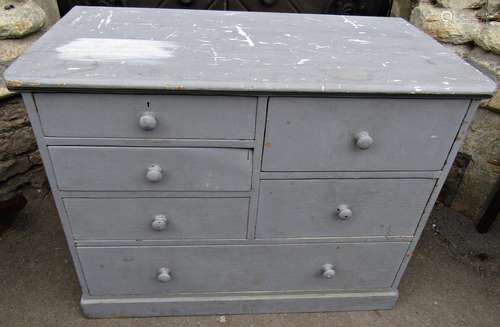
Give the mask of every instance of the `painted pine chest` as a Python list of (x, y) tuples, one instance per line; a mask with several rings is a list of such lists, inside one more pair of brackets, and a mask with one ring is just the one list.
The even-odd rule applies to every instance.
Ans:
[(95, 317), (386, 309), (396, 304), (398, 285), (479, 101), (493, 92), (495, 84), (449, 51), (400, 18), (393, 18), (84, 7), (74, 8), (5, 72), (9, 88), (22, 91), (83, 292), (81, 304), (86, 315)]

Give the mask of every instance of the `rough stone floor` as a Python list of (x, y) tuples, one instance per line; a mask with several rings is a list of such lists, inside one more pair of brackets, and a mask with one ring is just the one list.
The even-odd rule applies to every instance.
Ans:
[(73, 326), (173, 326), (254, 326), (279, 327), (312, 326), (379, 326), (432, 327), (449, 326), (500, 327), (500, 222), (496, 222), (489, 234), (483, 235), (476, 234), (470, 221), (442, 207), (435, 209), (400, 287), (400, 298), (394, 310), (386, 311), (289, 314), (178, 317), (121, 319), (86, 319), (79, 312), (79, 288), (50, 193), (33, 196), (24, 215), (11, 229), (0, 236), (0, 327), (37, 326)]

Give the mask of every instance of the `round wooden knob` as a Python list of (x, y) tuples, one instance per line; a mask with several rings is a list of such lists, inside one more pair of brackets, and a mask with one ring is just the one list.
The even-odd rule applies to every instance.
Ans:
[(154, 183), (161, 181), (163, 177), (163, 170), (159, 165), (155, 164), (154, 164), (150, 166), (149, 166), (146, 173), (146, 179), (151, 182)]
[(151, 226), (153, 230), (160, 231), (166, 229), (168, 222), (168, 221), (165, 215), (156, 215), (151, 223)]
[(357, 133), (355, 137), (355, 141), (356, 145), (359, 149), (368, 149), (373, 143), (374, 142), (372, 137), (371, 137), (367, 131), (362, 131), (358, 133)]
[(162, 267), (158, 269), (158, 272), (157, 277), (158, 281), (165, 283), (165, 282), (169, 282), (172, 278), (170, 274), (170, 269), (165, 267)]
[(149, 112), (145, 112), (140, 116), (139, 120), (139, 124), (142, 129), (147, 131), (152, 130), (156, 127), (158, 123), (157, 119), (153, 113)]
[(322, 266), (322, 276), (325, 278), (330, 279), (334, 277), (336, 273), (335, 269), (334, 269), (332, 264), (327, 263)]
[(352, 217), (352, 210), (346, 205), (339, 205), (337, 208), (337, 214), (338, 218), (344, 220), (348, 219)]

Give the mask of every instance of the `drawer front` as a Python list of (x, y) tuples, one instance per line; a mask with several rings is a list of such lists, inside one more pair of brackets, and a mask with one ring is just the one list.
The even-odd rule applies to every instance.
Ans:
[(256, 108), (256, 97), (191, 96), (167, 95), (120, 95), (76, 94), (34, 94), (43, 129), (45, 136), (64, 137), (91, 137), (122, 138), (221, 139), (254, 139)]
[[(201, 292), (287, 291), (300, 290), (313, 290), (317, 291), (355, 289), (388, 288), (392, 283), (409, 244), (400, 242), (381, 242), (372, 244), (362, 243), (263, 245), (233, 245), (152, 247), (145, 246), (139, 247), (79, 248), (78, 252), (91, 295), (159, 294), (164, 293)], [(331, 267), (322, 267), (331, 263)]]
[(249, 199), (245, 198), (122, 198), (101, 199), (74, 198), (65, 198), (64, 204), (69, 216), (71, 228), (76, 240), (124, 240), (128, 239), (137, 240), (164, 240), (187, 239), (244, 239), (246, 235)]
[(250, 191), (252, 163), (252, 151), (247, 149), (213, 148), (156, 148), (122, 147), (92, 147), (50, 146), (49, 150), (53, 164), (58, 185), (61, 190), (100, 191), (244, 191)]
[(441, 170), (470, 101), (458, 99), (427, 100), (409, 99), (362, 99), (288, 98), (273, 98), (269, 100), (265, 143), (262, 167), (263, 171), (362, 171)]
[(425, 179), (332, 179), (327, 180), (262, 180), (260, 189), (259, 209), (256, 230), (256, 238), (333, 237), (380, 236), (409, 236), (413, 235), (430, 194), (435, 184), (435, 180)]

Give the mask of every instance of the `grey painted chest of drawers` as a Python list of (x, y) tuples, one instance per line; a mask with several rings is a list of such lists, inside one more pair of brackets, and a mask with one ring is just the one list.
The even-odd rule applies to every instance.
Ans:
[(490, 80), (402, 19), (308, 15), (76, 7), (9, 68), (5, 75), (10, 88), (22, 91), (83, 291), (81, 302), (84, 313), (91, 317), (381, 309), (392, 308), (398, 296), (397, 287), (480, 99), (490, 94), (496, 86)]

